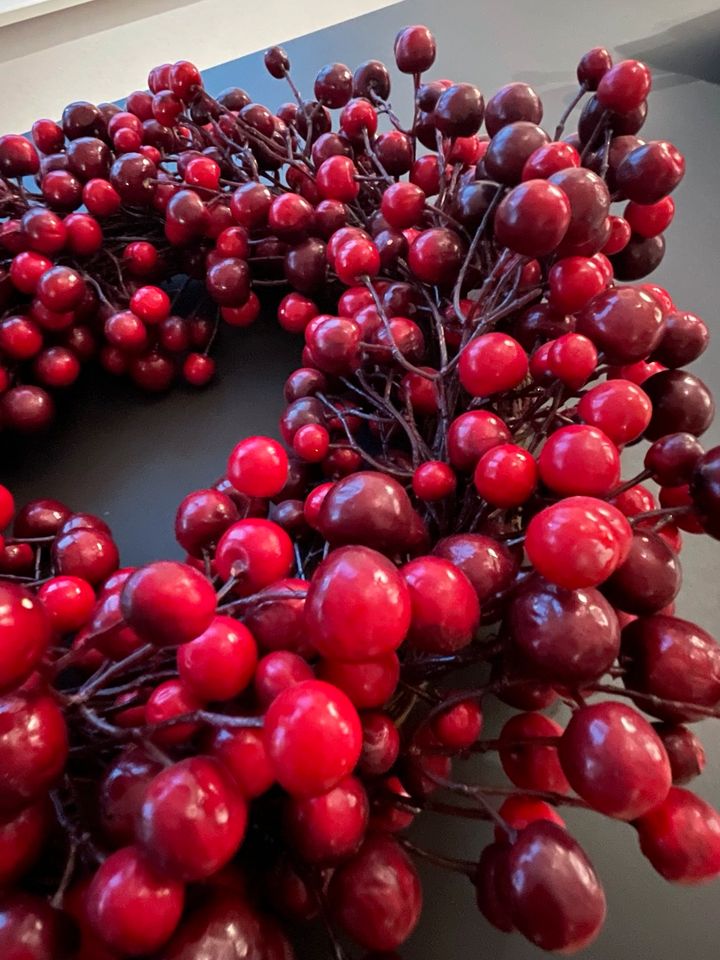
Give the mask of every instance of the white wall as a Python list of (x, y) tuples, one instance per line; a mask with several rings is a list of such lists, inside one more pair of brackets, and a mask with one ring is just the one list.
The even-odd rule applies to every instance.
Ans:
[[(391, 4), (394, 0), (305, 0), (87, 0), (72, 0), (79, 5), (8, 24), (9, 20), (19, 15), (14, 9), (21, 0), (0, 0), (0, 133), (26, 131), (34, 120), (41, 117), (57, 118), (65, 104), (75, 99), (116, 100), (135, 89), (144, 87), (148, 70), (161, 62), (190, 59), (203, 69), (338, 22), (338, 14), (345, 20)], [(67, 0), (43, 0), (41, 7), (64, 4)]]

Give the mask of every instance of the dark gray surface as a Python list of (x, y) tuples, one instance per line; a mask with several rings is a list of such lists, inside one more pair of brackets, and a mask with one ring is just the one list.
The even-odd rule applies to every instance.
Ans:
[[(393, 38), (398, 28), (410, 22), (425, 22), (436, 32), (440, 51), (432, 75), (476, 82), (486, 94), (513, 78), (533, 83), (543, 97), (549, 129), (572, 92), (576, 60), (591, 45), (606, 44), (625, 56), (645, 56), (657, 71), (645, 136), (672, 139), (687, 156), (688, 175), (676, 194), (678, 214), (669, 234), (667, 259), (656, 275), (683, 308), (696, 311), (715, 327), (720, 226), (717, 159), (720, 154), (720, 90), (717, 86), (720, 14), (704, 3), (579, 3), (568, 0), (510, 0), (484, 5), (450, 1), (421, 0), (401, 4), (287, 44), (298, 83), (309, 92), (316, 68), (331, 59), (354, 65), (373, 56), (390, 62)], [(178, 554), (172, 536), (172, 514), (184, 493), (217, 477), (234, 442), (251, 432), (275, 433), (284, 377), (295, 365), (301, 344), (279, 331), (270, 311), (249, 331), (224, 331), (219, 357), (219, 378), (206, 392), (180, 391), (152, 400), (104, 380), (81, 387), (69, 403), (61, 423), (46, 440), (0, 449), (0, 478), (13, 487), (20, 499), (49, 494), (65, 500), (77, 509), (100, 512), (115, 528), (125, 562), (135, 563)], [(568, 819), (605, 881), (609, 904), (609, 919), (600, 940), (583, 955), (597, 959), (708, 960), (717, 956), (720, 933), (720, 885), (688, 889), (666, 885), (640, 857), (631, 827), (580, 813)], [(419, 930), (402, 953), (404, 960), (480, 960), (489, 957), (529, 960), (542, 955), (519, 937), (507, 937), (491, 930), (474, 909), (472, 891), (460, 879), (427, 873), (426, 906)], [(687, 585), (680, 599), (679, 611), (717, 632), (719, 608), (720, 545), (687, 535), (683, 560)], [(257, 55), (207, 71), (208, 85), (213, 92), (233, 83), (248, 88), (255, 98), (275, 105), (288, 97), (282, 84), (268, 78)], [(485, 843), (489, 828), (437, 821), (422, 829), (427, 845), (454, 850), (464, 857), (476, 855)], [(698, 792), (720, 804), (718, 727), (704, 724), (701, 732), (712, 757)], [(720, 345), (717, 341), (694, 368), (715, 389)], [(393, 101), (398, 108), (408, 107), (408, 81), (397, 81)], [(210, 25), (211, 29), (242, 29), (242, 7), (235, 25)], [(705, 437), (709, 446), (720, 438), (717, 425)], [(484, 776), (501, 780), (493, 767)], [(128, 84), (141, 82), (129, 72)], [(498, 718), (488, 717), (489, 731)]]

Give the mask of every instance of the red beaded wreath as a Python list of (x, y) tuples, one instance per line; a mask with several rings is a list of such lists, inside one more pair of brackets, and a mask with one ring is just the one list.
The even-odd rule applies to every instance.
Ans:
[[(121, 108), (80, 102), (21, 136), (0, 137), (0, 419), (5, 430), (38, 431), (53, 417), (54, 395), (93, 361), (149, 390), (165, 390), (178, 375), (200, 387), (214, 375), (210, 350), (219, 320), (242, 327), (259, 317), (261, 287), (290, 287), (277, 308), (281, 327), (304, 338), (301, 366), (287, 378), (280, 441), (256, 435), (237, 443), (220, 482), (187, 495), (178, 508), (175, 535), (187, 558), (122, 569), (111, 532), (101, 519), (47, 499), (16, 508), (9, 490), (0, 489), (0, 641), (0, 955), (42, 960), (197, 959), (289, 960), (296, 923), (323, 918), (335, 958), (356, 947), (385, 958), (410, 936), (422, 911), (416, 856), (467, 876), (485, 918), (547, 950), (570, 952), (591, 943), (606, 917), (603, 886), (558, 811), (579, 806), (627, 822), (652, 866), (670, 882), (699, 883), (720, 874), (720, 814), (683, 786), (704, 768), (704, 750), (688, 723), (720, 714), (720, 647), (704, 629), (674, 615), (683, 531), (720, 538), (720, 448), (705, 451), (698, 439), (712, 421), (714, 403), (706, 384), (684, 370), (708, 345), (706, 324), (645, 278), (661, 260), (685, 161), (672, 143), (639, 139), (652, 79), (646, 65), (591, 49), (578, 63), (579, 90), (550, 139), (538, 95), (525, 83), (510, 83), (486, 101), (474, 85), (421, 78), (436, 58), (429, 29), (413, 25), (395, 39), (396, 67), (414, 79), (414, 115), (406, 127), (390, 107), (390, 73), (380, 61), (323, 67), (308, 101), (294, 87), (282, 48), (267, 51), (267, 70), (290, 83), (294, 99), (273, 113), (236, 87), (211, 98), (191, 62), (159, 65)], [(423, 811), (490, 822), (479, 857), (463, 861), (418, 847), (405, 832)], [(506, 784), (468, 783), (460, 768), (473, 754), (498, 753)], [(497, 736), (483, 738), (483, 711), (492, 696), (515, 709)], [(641, 474), (622, 477), (620, 452), (640, 440), (648, 442)], [(576, 133), (562, 139), (567, 116), (587, 93)], [(458, 669), (477, 665), (472, 687)]]

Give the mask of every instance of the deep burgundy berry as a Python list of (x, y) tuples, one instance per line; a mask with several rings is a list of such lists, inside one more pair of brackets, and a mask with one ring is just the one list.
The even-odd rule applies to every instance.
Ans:
[(615, 660), (620, 646), (620, 633), (617, 617), (612, 607), (598, 591), (592, 588), (571, 591), (533, 577), (510, 603), (507, 620), (513, 644), (538, 677), (569, 683), (584, 682), (601, 676)]
[(528, 84), (520, 82), (513, 82), (502, 87), (487, 101), (485, 113), (485, 123), (488, 132), (492, 138), (500, 129), (509, 124), (518, 121), (526, 121), (535, 124), (539, 124), (543, 116), (543, 106), (537, 94)]
[(712, 422), (715, 410), (714, 400), (710, 391), (702, 380), (690, 373), (679, 370), (666, 370), (653, 374), (643, 382), (643, 389), (650, 399), (653, 406), (653, 414), (646, 435), (649, 440), (656, 440), (670, 433), (686, 432), (696, 436), (702, 435)]
[(624, 704), (608, 701), (587, 706), (575, 711), (560, 741), (559, 756), (564, 771), (573, 789), (596, 810), (619, 819), (634, 820), (656, 807), (665, 799), (671, 784), (670, 764), (662, 742), (648, 722), (634, 709)]
[(604, 75), (609, 71), (613, 64), (612, 58), (609, 52), (603, 47), (594, 47), (582, 56), (578, 64), (577, 71), (578, 82), (588, 90), (596, 90)]
[(533, 154), (549, 142), (549, 136), (536, 124), (520, 120), (503, 126), (492, 138), (483, 159), (484, 166), (489, 179), (510, 186), (519, 183), (523, 176), (526, 163)]
[(395, 39), (394, 50), (395, 59), (399, 70), (404, 73), (417, 74), (422, 73), (429, 69), (435, 61), (436, 51), (436, 45), (435, 38), (427, 27), (420, 25), (406, 27), (400, 31)]
[(417, 871), (408, 856), (393, 839), (378, 834), (370, 837), (354, 857), (335, 871), (330, 884), (329, 893), (331, 914), (355, 941), (366, 949), (384, 951), (397, 949), (409, 936), (419, 920), (422, 903), (422, 892)]
[(452, 230), (445, 228), (432, 228), (422, 232), (410, 246), (408, 261), (410, 268), (417, 278), (426, 284), (443, 284), (455, 279), (464, 255), (463, 245), (458, 235)]
[(450, 463), (455, 469), (462, 471), (471, 471), (484, 453), (496, 445), (511, 440), (511, 435), (506, 425), (497, 415), (485, 410), (473, 410), (462, 414), (451, 422), (448, 434), (448, 451)]
[(532, 942), (543, 949), (571, 952), (581, 949), (593, 941), (598, 934), (605, 918), (606, 904), (603, 889), (591, 863), (580, 846), (566, 831), (556, 824), (540, 819), (523, 829), (508, 851), (505, 871), (511, 919), (518, 930)]
[(557, 248), (567, 231), (570, 220), (570, 207), (567, 197), (560, 188), (545, 180), (531, 180), (514, 187), (503, 199), (497, 209), (495, 217), (495, 234), (498, 242), (516, 252), (530, 256), (541, 256), (550, 253)]
[(661, 723), (654, 723), (653, 727), (660, 738), (667, 753), (671, 768), (672, 782), (676, 785), (688, 783), (702, 773), (706, 764), (706, 756), (704, 748), (699, 739), (690, 728), (679, 724)]
[(625, 626), (622, 636), (622, 661), (627, 673), (626, 685), (664, 700), (678, 701), (689, 705), (685, 708), (675, 708), (658, 703), (645, 706), (646, 711), (669, 721), (697, 720), (702, 715), (693, 713), (691, 704), (706, 707), (714, 705), (720, 698), (720, 647), (709, 633), (690, 621), (662, 614), (651, 616), (642, 616)]

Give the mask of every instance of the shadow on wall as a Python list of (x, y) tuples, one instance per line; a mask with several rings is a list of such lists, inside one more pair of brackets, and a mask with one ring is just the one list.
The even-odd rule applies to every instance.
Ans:
[(652, 67), (716, 84), (720, 84), (720, 9), (673, 26), (656, 35), (619, 46), (618, 50), (626, 57), (641, 59)]

